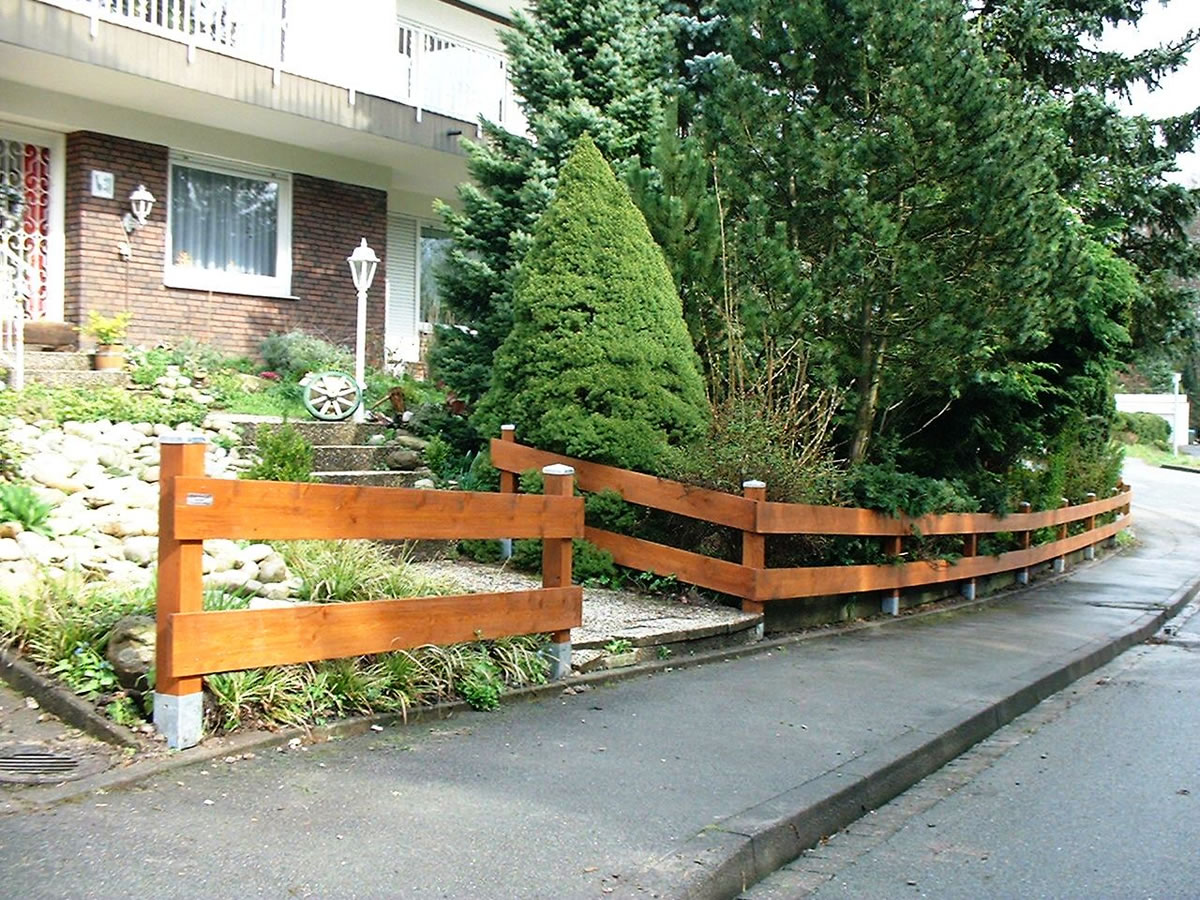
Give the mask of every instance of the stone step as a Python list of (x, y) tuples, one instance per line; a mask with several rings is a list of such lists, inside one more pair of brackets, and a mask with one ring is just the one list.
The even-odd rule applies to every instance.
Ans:
[[(384, 434), (387, 430), (387, 426), (345, 422), (293, 421), (289, 423), (313, 446), (340, 446), (365, 444), (370, 437)], [(283, 423), (265, 423), (270, 428), (281, 428)]]
[(400, 487), (411, 488), (420, 479), (433, 479), (430, 470), (422, 468), (411, 472), (400, 472), (357, 470), (327, 471), (314, 471), (313, 475), (323, 483), (365, 486)]
[(92, 369), (91, 354), (78, 352), (58, 352), (32, 351), (26, 350), (24, 359), (26, 372), (51, 370), (88, 371)]
[(408, 471), (421, 467), (422, 459), (420, 453), (404, 447), (393, 445), (377, 446), (324, 444), (314, 446), (314, 471), (354, 470), (377, 470)]
[(123, 388), (129, 386), (129, 376), (124, 370), (115, 369), (96, 371), (54, 370), (27, 370), (25, 374), (26, 384), (34, 383), (60, 387), (84, 387), (105, 386)]

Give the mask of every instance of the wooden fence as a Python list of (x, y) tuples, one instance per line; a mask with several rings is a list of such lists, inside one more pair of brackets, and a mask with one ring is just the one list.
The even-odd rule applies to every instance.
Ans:
[[(949, 514), (893, 517), (875, 511), (766, 501), (766, 485), (747, 481), (742, 496), (695, 487), (657, 477), (541, 451), (515, 442), (514, 430), (507, 426), (490, 444), (491, 462), (501, 473), (501, 492), (516, 492), (517, 474), (552, 463), (572, 465), (580, 489), (592, 492), (614, 490), (629, 502), (733, 528), (742, 531), (741, 562), (737, 563), (596, 528), (585, 527), (585, 539), (612, 554), (614, 562), (741, 598), (743, 610), (759, 612), (772, 600), (880, 591), (885, 611), (898, 612), (899, 590), (960, 581), (967, 595), (973, 597), (975, 578), (1014, 570), (1019, 580), (1027, 581), (1029, 567), (1051, 560), (1061, 569), (1066, 556), (1081, 549), (1093, 554), (1095, 545), (1131, 525), (1129, 489), (1125, 486), (1113, 496), (1046, 511), (1030, 512), (1024, 503), (1022, 512), (1002, 517), (990, 514)], [(766, 541), (770, 535), (813, 534), (880, 538), (887, 556), (899, 558), (905, 537), (960, 535), (963, 540), (962, 556), (955, 561), (928, 560), (886, 564), (767, 568), (765, 555)], [(1013, 533), (1017, 548), (990, 556), (977, 556), (980, 534)], [(1057, 528), (1056, 540), (1034, 546), (1031, 541), (1034, 530)], [(1098, 526), (1095, 519), (1106, 513), (1116, 513), (1115, 521)], [(1070, 524), (1083, 522), (1083, 533), (1068, 535)]]
[[(202, 674), (383, 652), (429, 644), (443, 644), (549, 631), (555, 644), (569, 647), (570, 630), (582, 622), (582, 589), (571, 585), (571, 539), (584, 535), (583, 501), (573, 496), (573, 476), (568, 467), (547, 468), (545, 496), (530, 496), (203, 478), (205, 444), (200, 440), (161, 444), (156, 670), (156, 694), (173, 698), (200, 694)], [(202, 541), (217, 538), (265, 540), (320, 539), (426, 539), (495, 538), (519, 536), (543, 539), (543, 588), (524, 591), (398, 599), (257, 610), (203, 611)]]

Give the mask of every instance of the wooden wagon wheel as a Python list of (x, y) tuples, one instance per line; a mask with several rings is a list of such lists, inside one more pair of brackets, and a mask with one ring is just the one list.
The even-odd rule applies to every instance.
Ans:
[(362, 401), (362, 392), (352, 376), (341, 372), (329, 371), (315, 374), (308, 379), (304, 387), (303, 400), (305, 407), (315, 418), (326, 421), (339, 421), (348, 418), (358, 407)]

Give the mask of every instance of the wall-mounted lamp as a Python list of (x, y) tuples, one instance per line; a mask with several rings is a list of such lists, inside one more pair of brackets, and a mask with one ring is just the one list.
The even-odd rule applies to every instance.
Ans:
[(126, 213), (123, 218), (123, 226), (128, 235), (145, 224), (155, 201), (154, 197), (142, 183), (136, 190), (132, 192), (129, 199), (132, 213)]
[(129, 197), (131, 211), (124, 214), (122, 224), (128, 240), (119, 243), (117, 248), (121, 258), (127, 261), (132, 258), (132, 247), (129, 239), (136, 230), (145, 225), (155, 200), (153, 196), (142, 183)]

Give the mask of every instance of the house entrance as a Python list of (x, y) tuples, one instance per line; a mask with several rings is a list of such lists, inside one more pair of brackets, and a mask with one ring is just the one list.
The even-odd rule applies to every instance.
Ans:
[(14, 302), (19, 303), (28, 319), (45, 319), (50, 309), (52, 217), (51, 212), (51, 147), (6, 138), (0, 134), (0, 254), (3, 258), (0, 287), (5, 293), (6, 306)]

